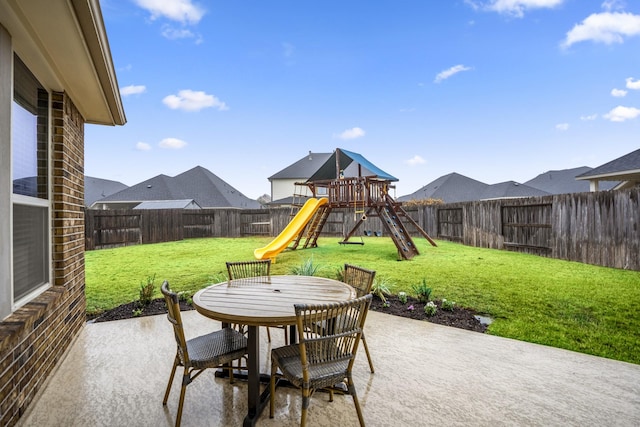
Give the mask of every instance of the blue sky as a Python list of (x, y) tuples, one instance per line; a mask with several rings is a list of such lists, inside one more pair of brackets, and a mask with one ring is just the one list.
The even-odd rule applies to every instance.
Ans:
[(160, 174), (174, 176), (200, 164), (251, 198), (270, 192), (268, 177), (311, 152), (330, 152), (340, 147), (359, 153), (398, 179), (396, 196), (412, 192), (443, 175), (454, 172), (491, 184), (512, 180), (522, 183), (546, 171), (586, 166), (594, 167), (640, 148), (640, 0), (439, 0), (311, 1), (100, 0), (128, 123), (123, 127), (85, 126), (85, 175), (134, 184)]

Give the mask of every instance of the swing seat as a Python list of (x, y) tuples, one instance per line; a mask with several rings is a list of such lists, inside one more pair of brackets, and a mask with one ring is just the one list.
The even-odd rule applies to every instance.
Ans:
[(344, 241), (339, 241), (338, 243), (342, 245), (364, 245), (364, 242)]

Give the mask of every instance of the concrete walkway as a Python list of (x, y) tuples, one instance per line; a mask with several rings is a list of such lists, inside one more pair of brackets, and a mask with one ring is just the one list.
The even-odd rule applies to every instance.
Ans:
[[(370, 312), (367, 322), (367, 337), (377, 373), (369, 373), (364, 351), (359, 351), (354, 376), (367, 426), (640, 426), (640, 366), (543, 346), (378, 313)], [(164, 315), (86, 325), (64, 360), (19, 423), (25, 426), (172, 426), (176, 412), (180, 381), (176, 380), (166, 409), (161, 403), (175, 353), (172, 331)], [(240, 426), (246, 411), (246, 383), (239, 381), (232, 385), (207, 371), (187, 388), (182, 426)], [(331, 404), (326, 393), (317, 393), (312, 398), (308, 421), (311, 426), (357, 426), (355, 410), (350, 396), (337, 396)], [(301, 398), (299, 390), (278, 388), (276, 417), (269, 420), (267, 407), (258, 423), (265, 426), (293, 426), (299, 424)], [(188, 337), (219, 329), (220, 324), (191, 311), (183, 314)], [(275, 329), (271, 331), (275, 346), (283, 342), (283, 332)], [(263, 372), (268, 372), (269, 360), (262, 360)], [(268, 343), (263, 342), (264, 355), (268, 354)]]

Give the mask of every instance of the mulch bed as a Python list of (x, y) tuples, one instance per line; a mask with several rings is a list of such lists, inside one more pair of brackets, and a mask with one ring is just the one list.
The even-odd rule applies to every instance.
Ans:
[[(374, 297), (370, 309), (375, 311), (408, 318), (427, 321), (433, 323), (459, 328), (482, 333), (486, 331), (487, 325), (479, 321), (475, 316), (475, 311), (467, 308), (455, 306), (452, 312), (442, 309), (440, 300), (433, 300), (437, 307), (437, 312), (432, 316), (425, 315), (424, 308), (425, 304), (412, 297), (407, 297), (407, 303), (404, 304), (394, 295), (386, 297), (388, 306), (384, 306), (383, 300)], [(413, 305), (413, 310), (408, 309)]]
[[(371, 309), (378, 312), (420, 320), (424, 320), (433, 323), (484, 333), (487, 327), (476, 318), (473, 310), (455, 306), (453, 311), (442, 310), (440, 300), (434, 301), (438, 309), (434, 316), (427, 316), (424, 312), (424, 304), (409, 296), (406, 304), (401, 303), (396, 296), (387, 296), (388, 307), (384, 307), (382, 301), (374, 296)], [(133, 302), (121, 305), (96, 316), (87, 316), (87, 321), (98, 322), (111, 321), (167, 313), (166, 306), (163, 298), (153, 299), (147, 306), (141, 306), (139, 302)], [(192, 306), (181, 300), (180, 302), (181, 310), (194, 310)], [(413, 304), (413, 311), (407, 308)]]

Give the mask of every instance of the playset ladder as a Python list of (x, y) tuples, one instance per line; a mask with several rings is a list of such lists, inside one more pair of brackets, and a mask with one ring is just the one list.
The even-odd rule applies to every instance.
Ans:
[(326, 222), (331, 211), (331, 208), (324, 205), (319, 208), (307, 229), (306, 239), (303, 248), (311, 247), (312, 248), (317, 247), (317, 240)]
[(290, 213), (290, 217), (294, 217), (297, 213), (302, 207), (308, 198), (309, 197), (308, 192), (308, 188), (302, 184), (298, 183), (294, 183), (294, 192), (292, 196), (292, 199)]
[(395, 244), (398, 250), (398, 254), (404, 259), (410, 259), (419, 254), (419, 252), (412, 239), (400, 219), (398, 214), (395, 209), (388, 196), (384, 205), (376, 208), (379, 216), (383, 224), (389, 232), (391, 237)]

